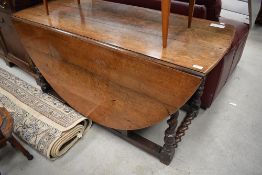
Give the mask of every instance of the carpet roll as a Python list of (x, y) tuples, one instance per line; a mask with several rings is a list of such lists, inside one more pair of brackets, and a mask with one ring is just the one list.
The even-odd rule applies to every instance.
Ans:
[(14, 134), (23, 141), (27, 143), (46, 157), (53, 160), (58, 158), (65, 154), (91, 127), (92, 121), (77, 112), (52, 96), (44, 93), (38, 88), (32, 86), (20, 79), (0, 68), (0, 106), (6, 108), (14, 119)]
[(65, 132), (56, 140), (51, 148), (49, 157), (54, 159), (61, 156), (67, 152), (83, 135), (86, 130), (88, 130), (85, 128), (89, 128), (91, 127), (91, 123), (87, 120), (84, 120), (84, 121), (78, 124), (74, 127), (68, 131)]

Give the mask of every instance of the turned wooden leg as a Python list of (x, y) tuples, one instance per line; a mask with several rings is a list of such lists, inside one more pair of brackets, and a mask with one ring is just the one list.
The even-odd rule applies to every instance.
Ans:
[(36, 80), (37, 84), (41, 87), (41, 90), (45, 93), (47, 93), (51, 91), (52, 89), (51, 87), (40, 72), (38, 68), (36, 67), (34, 67), (35, 72), (37, 76)]
[(49, 15), (48, 1), (49, 0), (43, 0), (44, 6), (45, 6), (46, 14)]
[(33, 156), (19, 143), (12, 135), (8, 140), (14, 148), (18, 149), (20, 151), (25, 155), (23, 156), (26, 156), (28, 160), (32, 160), (33, 158)]
[(169, 0), (162, 0), (161, 6), (162, 12), (162, 40), (163, 48), (166, 48), (167, 46), (168, 30), (169, 24), (170, 8), (171, 1)]
[(5, 62), (7, 66), (11, 68), (15, 66), (15, 64), (9, 61), (4, 59)]
[(168, 165), (170, 164), (173, 158), (175, 153), (176, 143), (175, 139), (176, 133), (176, 129), (178, 122), (177, 120), (179, 115), (179, 111), (178, 111), (174, 114), (172, 114), (170, 118), (167, 122), (169, 126), (165, 131), (164, 144), (160, 152), (160, 161), (165, 164)]
[(189, 7), (188, 22), (188, 28), (192, 27), (191, 26), (193, 16), (194, 12), (195, 0), (189, 0)]
[(201, 83), (201, 84), (198, 89), (190, 100), (189, 105), (190, 105), (188, 110), (186, 116), (181, 123), (176, 132), (176, 147), (178, 143), (182, 141), (182, 138), (185, 134), (186, 130), (190, 129), (189, 128), (189, 126), (194, 118), (197, 117), (201, 104), (201, 98), (203, 93), (205, 81), (205, 78), (204, 78)]
[(192, 115), (193, 118), (197, 117), (201, 104), (201, 98), (204, 90), (205, 80), (207, 78), (203, 78), (201, 83), (198, 89), (190, 100), (189, 104), (190, 106), (190, 111), (189, 109), (188, 115)]

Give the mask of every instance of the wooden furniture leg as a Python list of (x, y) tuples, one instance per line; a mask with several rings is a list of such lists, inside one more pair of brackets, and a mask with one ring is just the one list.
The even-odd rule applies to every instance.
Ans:
[(2, 34), (2, 31), (0, 26), (0, 46), (2, 49), (4, 53), (4, 60), (7, 66), (12, 67), (14, 66), (14, 64), (8, 60), (6, 58), (8, 54), (8, 50), (6, 46), (6, 43)]
[(133, 131), (121, 131), (108, 128), (109, 130), (123, 139), (136, 146), (157, 158), (164, 164), (169, 165), (171, 162), (174, 156), (176, 145), (175, 139), (177, 123), (177, 119), (179, 115), (179, 114), (178, 110), (177, 112), (171, 115), (169, 120), (167, 122), (169, 126), (165, 131), (164, 144), (165, 145), (161, 146), (137, 134)]
[[(162, 38), (163, 48), (166, 48), (167, 46), (168, 33), (169, 21), (170, 11), (171, 1), (169, 0), (162, 0), (161, 4), (162, 16)], [(194, 12), (195, 0), (189, 0), (189, 6), (188, 23), (188, 28), (192, 27), (191, 26), (193, 16)]]
[(189, 128), (190, 123), (191, 124), (193, 119), (196, 118), (199, 112), (201, 104), (201, 98), (203, 93), (205, 81), (205, 79), (204, 77), (201, 83), (201, 84), (198, 89), (193, 96), (189, 101), (189, 106), (186, 107), (187, 111), (186, 117), (183, 120), (178, 128), (176, 132), (176, 146), (177, 148), (177, 144), (181, 142), (182, 140), (182, 138), (185, 134), (186, 130), (190, 129)]
[(189, 0), (189, 7), (188, 22), (188, 28), (192, 27), (191, 26), (193, 16), (194, 12), (195, 0)]
[(23, 156), (26, 156), (28, 160), (32, 160), (33, 158), (33, 157), (19, 142), (13, 137), (15, 136), (11, 136), (8, 140), (13, 147), (17, 149), (25, 155)]
[(35, 66), (33, 62), (31, 62), (32, 66), (32, 68), (34, 71), (37, 77), (36, 76), (36, 81), (39, 86), (40, 86), (42, 91), (44, 92), (42, 93), (47, 93), (49, 95), (54, 97), (58, 100), (67, 105), (70, 105), (64, 101), (53, 89), (46, 80), (40, 72), (38, 68)]
[(162, 16), (162, 40), (163, 48), (166, 48), (167, 46), (168, 31), (169, 21), (170, 11), (170, 7), (171, 1), (169, 0), (162, 0), (161, 4)]
[(165, 145), (161, 146), (137, 134), (133, 131), (121, 131), (107, 128), (109, 129), (109, 130), (123, 139), (127, 141), (145, 151), (159, 159), (163, 164), (169, 165), (171, 162), (174, 156), (175, 152), (175, 148), (177, 148), (178, 144), (178, 143), (182, 141), (182, 137), (185, 135), (185, 131), (189, 129), (189, 126), (194, 118), (197, 117), (200, 108), (201, 102), (201, 97), (203, 93), (204, 87), (205, 79), (204, 77), (198, 89), (192, 97), (189, 102), (189, 105), (186, 116), (181, 123), (177, 129), (178, 121), (179, 111), (178, 111), (170, 116), (170, 118), (167, 122), (169, 126), (165, 131), (164, 144)]
[(182, 137), (185, 135), (185, 131), (189, 129), (189, 126), (194, 118), (196, 118), (199, 112), (199, 111), (201, 104), (201, 97), (203, 93), (205, 81), (205, 78), (204, 78), (201, 83), (201, 84), (198, 89), (193, 96), (189, 101), (189, 105), (187, 108), (187, 112), (186, 116), (181, 123), (177, 130), (176, 135), (176, 144), (177, 144), (182, 141)]
[(7, 66), (11, 68), (15, 66), (13, 63), (5, 59), (4, 60)]
[(197, 117), (201, 104), (201, 99), (203, 92), (206, 78), (203, 78), (201, 84), (198, 89), (192, 97), (189, 102), (190, 108), (188, 112), (187, 111), (187, 115), (192, 116), (193, 118)]
[(175, 153), (175, 149), (177, 144), (176, 143), (176, 130), (178, 122), (179, 111), (178, 110), (175, 114), (171, 115), (170, 119), (167, 122), (169, 126), (165, 131), (164, 144), (160, 152), (160, 161), (165, 164), (168, 165), (170, 164), (173, 158)]
[(14, 121), (10, 114), (5, 108), (1, 107), (0, 108), (0, 147), (2, 147), (6, 145), (6, 142), (9, 142), (12, 146), (20, 151), (26, 156), (28, 160), (32, 160), (33, 158), (33, 156), (17, 141), (14, 137), (12, 133), (13, 131), (13, 123)]
[(45, 6), (46, 14), (49, 15), (48, 1), (49, 0), (43, 0), (44, 6)]
[(41, 90), (45, 93), (49, 93), (52, 89), (51, 87), (40, 72), (38, 68), (34, 65), (33, 68), (34, 66), (34, 70), (37, 76), (36, 79), (37, 84), (41, 87)]
[[(45, 7), (46, 13), (48, 16), (49, 14), (49, 9), (48, 4), (48, 0), (43, 0), (43, 3)], [(77, 0), (77, 3), (80, 4), (80, 0)]]

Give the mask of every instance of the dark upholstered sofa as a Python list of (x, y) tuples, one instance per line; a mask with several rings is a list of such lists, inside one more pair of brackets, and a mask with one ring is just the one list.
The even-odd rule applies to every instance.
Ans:
[[(234, 39), (232, 43), (231, 47), (228, 52), (215, 68), (211, 71), (207, 77), (204, 92), (202, 98), (202, 108), (206, 108), (210, 107), (215, 98), (216, 98), (234, 70), (240, 59), (246, 42), (249, 31), (249, 25), (242, 22), (236, 21), (229, 19), (220, 17), (221, 7), (221, 0), (196, 0), (196, 3), (194, 16), (200, 18), (211, 20), (218, 21), (229, 24), (235, 26), (236, 31)], [(106, 0), (108, 1), (126, 4), (148, 8), (159, 10), (161, 9), (161, 0)], [(171, 12), (184, 15), (188, 15), (188, 0), (171, 0)]]

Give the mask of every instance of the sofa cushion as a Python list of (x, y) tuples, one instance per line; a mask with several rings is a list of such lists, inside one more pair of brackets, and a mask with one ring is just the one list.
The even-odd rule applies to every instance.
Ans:
[[(158, 10), (161, 10), (161, 0), (104, 0), (107, 1), (130, 5), (147, 8)], [(171, 5), (170, 9), (171, 13), (174, 13), (188, 16), (188, 3), (179, 1), (171, 0)], [(194, 17), (201, 18), (206, 18), (206, 9), (204, 5), (198, 5), (196, 4), (194, 8)]]

